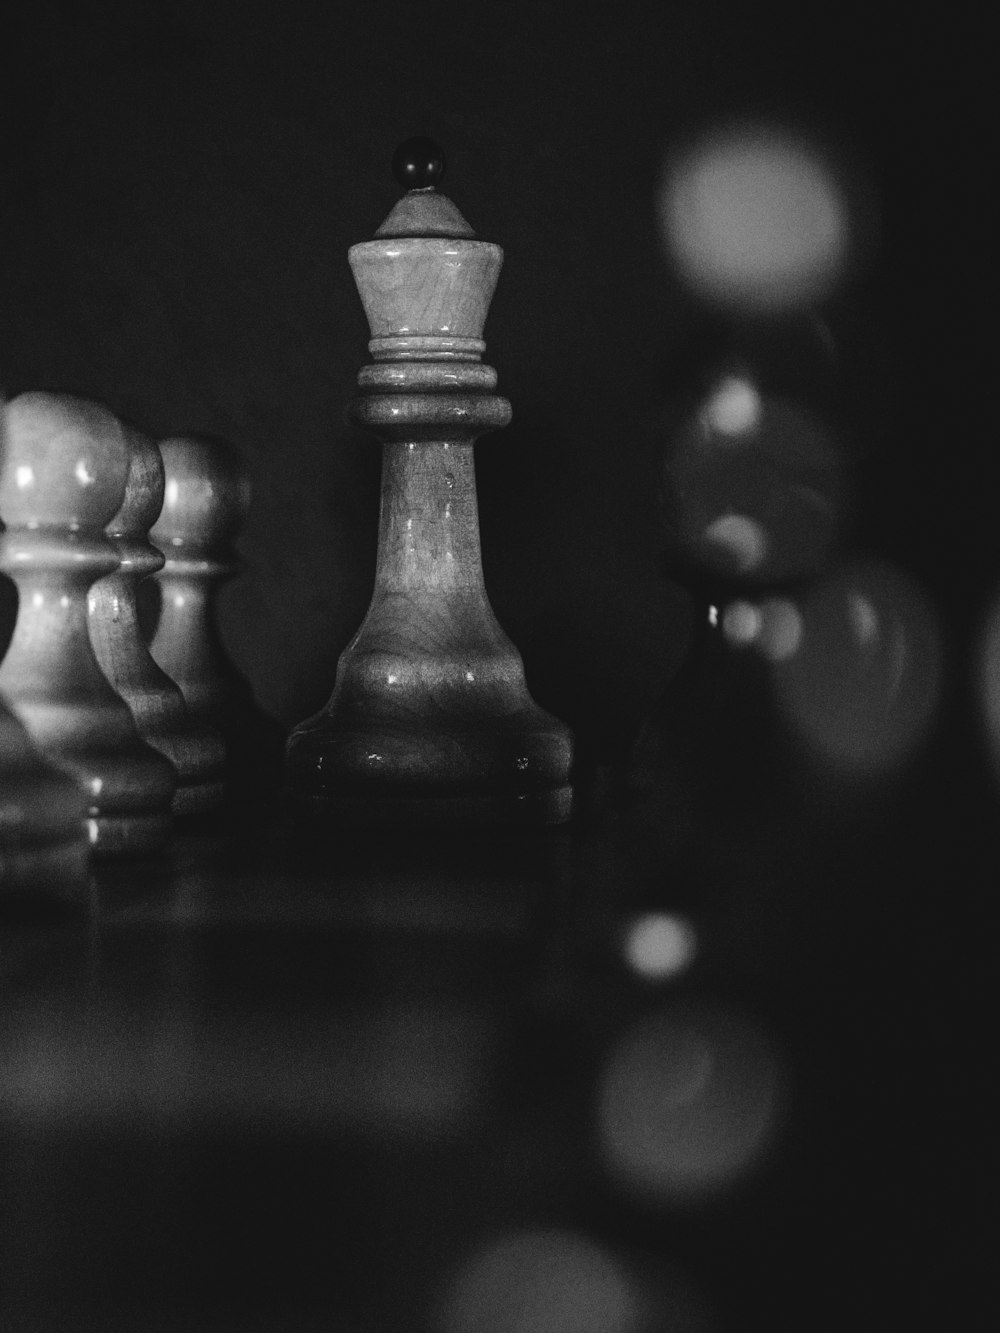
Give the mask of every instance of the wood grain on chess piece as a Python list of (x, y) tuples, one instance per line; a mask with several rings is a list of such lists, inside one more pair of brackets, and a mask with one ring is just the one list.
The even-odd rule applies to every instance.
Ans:
[(225, 441), (201, 435), (183, 435), (161, 440), (159, 447), (165, 470), (165, 497), (159, 516), (150, 533), (150, 540), (164, 553), (165, 563), (157, 578), (161, 594), (159, 612), (151, 647), (153, 658), (179, 687), (192, 714), (223, 729), (234, 691), (233, 672), (218, 636), (213, 613), (213, 599), (220, 583), (233, 576), (239, 566), (232, 543), (246, 519), (250, 498), (249, 478), (237, 450)]
[(435, 824), (558, 823), (570, 817), (572, 742), (568, 728), (531, 700), (520, 656), (497, 622), (487, 597), (482, 572), (473, 450), (475, 438), (510, 421), (510, 404), (494, 394), (496, 372), (481, 362), (483, 326), (503, 258), (500, 247), (477, 239), (455, 205), (434, 188), (443, 168), (439, 150), (421, 157), (427, 166), (414, 171), (404, 144), (395, 163), (397, 179), (412, 185), (371, 241), (351, 247), (350, 261), (370, 325), (373, 362), (358, 375), (363, 394), (350, 405), (350, 418), (383, 439), (381, 515), (375, 591), (363, 624), (340, 658), (334, 690), (327, 707), (292, 731), (286, 756), (289, 794), (298, 808), (357, 820)]
[(250, 477), (239, 451), (228, 441), (200, 434), (177, 434), (159, 444), (165, 471), (164, 504), (149, 538), (165, 555), (164, 567), (154, 578), (157, 605), (150, 607), (155, 624), (150, 647), (154, 660), (180, 688), (190, 713), (222, 734), (226, 748), (225, 766), (229, 816), (270, 804), (279, 781), (285, 729), (258, 707), (250, 685), (230, 661), (218, 631), (216, 612), (217, 592), (240, 568), (234, 542), (246, 519), (251, 499)]
[(89, 635), (87, 593), (93, 582), (115, 570), (119, 559), (103, 531), (124, 501), (129, 455), (124, 430), (114, 414), (96, 403), (66, 395), (27, 393), (12, 400), (7, 407), (7, 446), (0, 468), (0, 509), (7, 527), (0, 541), (0, 567), (14, 579), (19, 595), (18, 617), (9, 649), (0, 669), (0, 689), (45, 755), (82, 782), (88, 798), (89, 837), (95, 854), (113, 856), (145, 853), (161, 848), (169, 834), (176, 775), (168, 761), (142, 741), (129, 709), (104, 676), (96, 660)]
[(163, 567), (165, 557), (148, 542), (147, 533), (162, 509), (164, 494), (164, 465), (156, 444), (138, 430), (124, 426), (129, 450), (129, 469), (123, 504), (105, 531), (120, 559), (119, 567), (95, 582), (89, 592), (90, 636), (95, 655), (106, 677), (128, 705), (142, 738), (171, 761), (179, 779), (172, 806), (176, 815), (202, 814), (220, 807), (223, 797), (224, 746), (221, 734), (190, 714), (180, 689), (153, 659), (140, 633), (136, 597), (139, 581)]

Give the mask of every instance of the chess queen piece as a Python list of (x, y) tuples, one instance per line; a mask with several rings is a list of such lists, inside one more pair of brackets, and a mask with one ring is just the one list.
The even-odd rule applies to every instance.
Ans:
[(0, 669), (0, 689), (44, 755), (81, 782), (87, 795), (89, 836), (94, 853), (105, 857), (158, 851), (171, 832), (171, 803), (178, 780), (170, 762), (142, 741), (128, 707), (101, 672), (91, 644), (88, 621), (89, 586), (118, 567), (119, 559), (104, 531), (123, 503), (130, 459), (123, 426), (110, 411), (96, 403), (66, 395), (27, 393), (14, 398), (7, 406), (7, 445), (0, 468), (0, 511), (7, 526), (0, 543), (0, 566), (15, 582), (20, 600), (12, 642)]
[(383, 440), (380, 528), (374, 595), (362, 625), (340, 658), (332, 698), (323, 710), (294, 729), (287, 746), (286, 778), (289, 797), (298, 809), (354, 821), (419, 824), (550, 824), (565, 821), (571, 813), (572, 738), (566, 726), (535, 704), (528, 691), (520, 655), (498, 624), (487, 597), (482, 572), (473, 449), (475, 439), (510, 422), (510, 404), (494, 393), (497, 372), (481, 361), (483, 327), (503, 258), (500, 246), (478, 239), (453, 203), (435, 188), (444, 170), (440, 150), (428, 140), (414, 140), (397, 149), (393, 172), (408, 189), (371, 240), (351, 247), (349, 259), (370, 326), (372, 363), (359, 372), (360, 395), (349, 406), (349, 418)]
[(217, 809), (222, 801), (225, 752), (222, 735), (190, 714), (178, 685), (155, 663), (140, 632), (136, 594), (141, 580), (163, 567), (164, 557), (148, 540), (148, 532), (161, 511), (164, 498), (164, 463), (155, 442), (133, 428), (124, 426), (129, 450), (129, 468), (123, 504), (105, 531), (120, 559), (118, 567), (92, 584), (88, 600), (91, 643), (102, 671), (129, 707), (141, 737), (173, 764), (178, 780), (172, 808), (177, 816), (198, 815)]

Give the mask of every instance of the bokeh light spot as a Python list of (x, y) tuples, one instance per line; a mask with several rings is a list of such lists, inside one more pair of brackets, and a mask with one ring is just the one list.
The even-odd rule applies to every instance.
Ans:
[(703, 410), (703, 420), (706, 428), (725, 436), (740, 436), (753, 431), (760, 421), (762, 408), (760, 396), (754, 384), (748, 378), (732, 375), (724, 377), (711, 394)]
[(696, 295), (710, 302), (752, 311), (785, 311), (814, 303), (829, 294), (844, 271), (850, 252), (850, 212), (844, 186), (827, 153), (800, 133), (784, 127), (745, 123), (709, 130), (684, 152), (673, 155), (667, 164), (659, 197), (659, 216), (667, 249), (680, 277)]
[(798, 649), (802, 639), (803, 627), (801, 614), (793, 602), (783, 598), (765, 599), (760, 608), (761, 626), (756, 641), (757, 648), (770, 662), (782, 662), (793, 656)]
[(751, 645), (756, 639), (761, 630), (763, 621), (760, 610), (747, 600), (739, 599), (729, 604), (723, 613), (722, 626), (725, 637), (735, 647), (742, 648)]
[(845, 567), (815, 586), (801, 606), (802, 628), (800, 648), (776, 667), (774, 678), (778, 704), (798, 734), (832, 767), (848, 774), (885, 773), (909, 756), (924, 736), (935, 712), (941, 688), (942, 650), (939, 622), (931, 603), (916, 584), (901, 571), (874, 560)]
[(765, 562), (767, 555), (767, 536), (760, 524), (746, 515), (730, 513), (719, 516), (708, 524), (703, 533), (703, 541), (714, 548), (718, 559), (732, 565), (734, 572), (745, 574), (757, 570)]
[(641, 1333), (642, 1305), (619, 1262), (600, 1245), (580, 1234), (559, 1230), (532, 1230), (508, 1234), (478, 1250), (452, 1277), (434, 1327), (440, 1333)]
[(735, 1185), (760, 1159), (778, 1125), (784, 1075), (770, 1040), (754, 1022), (735, 1009), (690, 1003), (674, 1005), (648, 1016), (627, 1030), (611, 1049), (601, 1075), (598, 1092), (598, 1132), (603, 1159), (612, 1177), (629, 1193), (652, 1205), (669, 1205), (703, 1197)]
[(657, 981), (676, 976), (687, 969), (693, 961), (697, 950), (697, 938), (693, 926), (683, 918), (665, 913), (649, 913), (636, 918), (627, 927), (624, 936), (624, 954), (629, 967), (645, 979)]
[(879, 627), (878, 613), (868, 598), (856, 591), (847, 595), (847, 606), (852, 629), (860, 646), (865, 649), (875, 643)]

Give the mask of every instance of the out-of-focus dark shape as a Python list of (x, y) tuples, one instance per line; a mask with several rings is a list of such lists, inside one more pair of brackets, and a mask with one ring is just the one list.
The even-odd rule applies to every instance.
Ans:
[(724, 579), (753, 584), (802, 578), (821, 569), (844, 524), (844, 460), (831, 431), (803, 405), (762, 393), (752, 373), (738, 369), (721, 375), (695, 411), (687, 415), (672, 434), (665, 465), (665, 495), (672, 535), (689, 558)]
[(737, 1185), (759, 1161), (771, 1142), (780, 1120), (784, 1078), (782, 1063), (770, 1039), (751, 1017), (734, 1008), (688, 1001), (660, 1009), (630, 1026), (610, 1049), (598, 1086), (597, 1119), (600, 1152), (610, 1176), (630, 1197), (655, 1208), (701, 1200)]
[(906, 573), (884, 563), (868, 559), (845, 566), (816, 585), (801, 604), (801, 634), (795, 650), (775, 661), (773, 677), (777, 702), (792, 728), (830, 770), (846, 776), (880, 775), (893, 771), (912, 754), (933, 720), (942, 684), (942, 643), (937, 615), (927, 596)]
[(0, 1117), (46, 1125), (64, 1123), (80, 1130), (108, 1124), (124, 1135), (154, 1127), (159, 1134), (206, 1124), (231, 1132), (263, 1124), (273, 1131), (337, 1135), (347, 1130), (384, 1140), (430, 1139), (459, 1134), (484, 1111), (486, 1080), (497, 1036), (491, 1016), (472, 1006), (417, 998), (350, 1003), (333, 1012), (303, 1009), (292, 1023), (268, 1015), (250, 1023), (231, 1013), (178, 1008), (166, 1015), (132, 1011), (123, 1002), (105, 1003), (84, 1014), (56, 1006), (13, 1024), (0, 1043)]

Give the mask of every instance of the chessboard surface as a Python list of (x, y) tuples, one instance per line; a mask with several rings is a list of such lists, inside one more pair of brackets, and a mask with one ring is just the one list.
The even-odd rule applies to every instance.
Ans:
[[(719, 812), (697, 818), (695, 841), (666, 862), (642, 816), (609, 803), (567, 828), (385, 842), (359, 835), (309, 844), (281, 819), (231, 817), (228, 827), (177, 837), (159, 861), (99, 867), (88, 912), (6, 924), (1, 959), (4, 993), (0, 1062), (5, 1327), (22, 1330), (437, 1329), (464, 1266), (506, 1238), (561, 1237), (559, 1244), (596, 1246), (597, 1261), (621, 1265), (629, 1302), (687, 1311), (685, 1328), (739, 1327), (741, 1307), (789, 1329), (838, 1267), (837, 1288), (813, 1326), (831, 1329), (853, 1309), (895, 1296), (903, 1259), (886, 1259), (884, 1240), (935, 1265), (927, 1300), (972, 1263), (978, 1229), (962, 1183), (978, 1151), (975, 1118), (957, 1138), (943, 1131), (966, 1106), (926, 1068), (966, 1069), (974, 1039), (956, 1049), (947, 1035), (963, 1002), (929, 981), (960, 945), (966, 922), (941, 920), (929, 945), (934, 888), (950, 867), (958, 811), (911, 851), (923, 809), (895, 810), (896, 838), (878, 823), (849, 840), (820, 821), (799, 833), (777, 819), (742, 832)], [(710, 1110), (685, 1190), (664, 1176), (650, 1197), (616, 1172), (606, 1138), (610, 1078), (637, 1078), (625, 1106), (642, 1105), (646, 1083), (694, 1057), (689, 1072), (664, 1085), (647, 1133), (667, 1133), (665, 1152), (681, 1151), (699, 1116), (697, 1059), (712, 1059), (728, 1120)], [(696, 941), (693, 959), (645, 972), (623, 946), (650, 906)], [(766, 1093), (768, 1144), (746, 1173), (738, 1170), (745, 1113)], [(632, 1069), (629, 1046), (652, 1032), (663, 1044)], [(676, 1026), (718, 1046), (677, 1047)], [(771, 838), (782, 855), (765, 870), (763, 847)], [(700, 850), (715, 830), (711, 869)], [(712, 1177), (713, 1151), (731, 1163)]]

